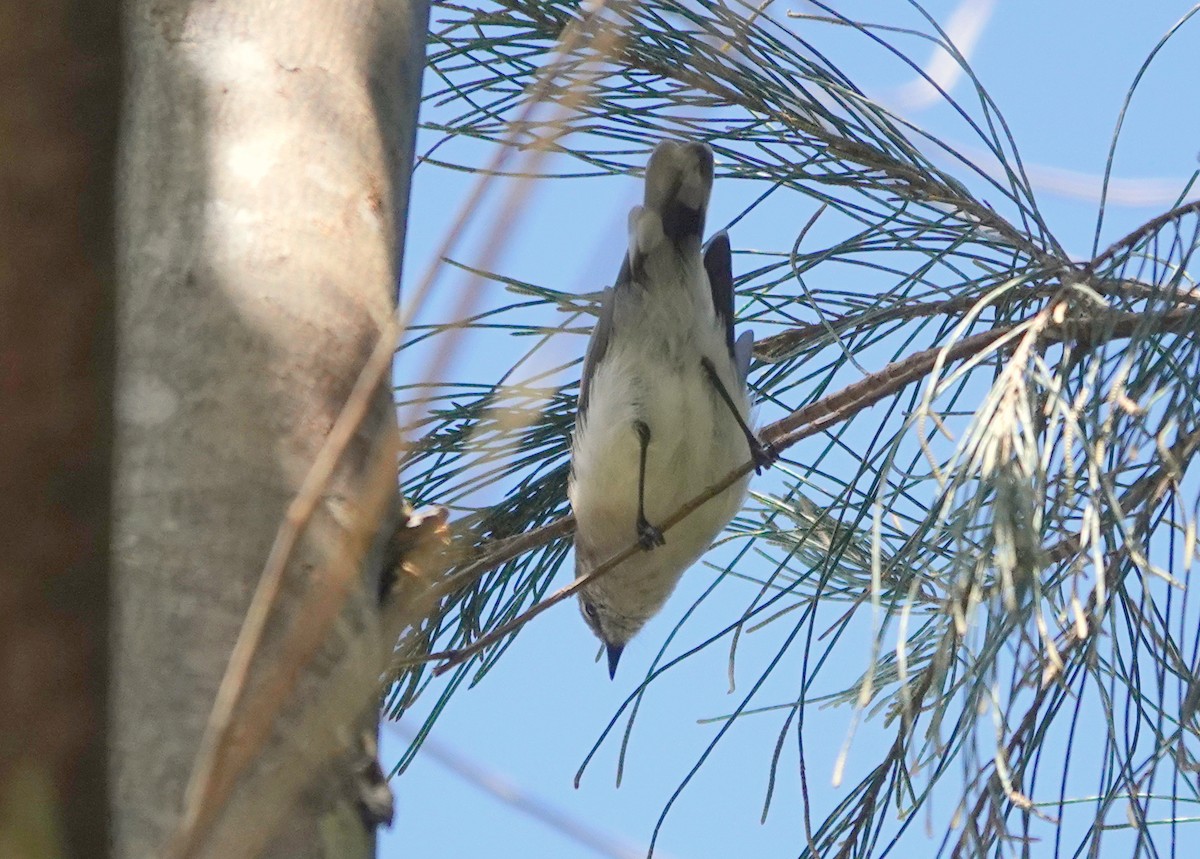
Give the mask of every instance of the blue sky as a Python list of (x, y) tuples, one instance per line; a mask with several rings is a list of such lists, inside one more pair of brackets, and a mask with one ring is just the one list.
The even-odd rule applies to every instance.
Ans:
[[(696, 721), (731, 710), (736, 698), (727, 693), (726, 649), (712, 647), (655, 681), (637, 719), (621, 788), (613, 788), (617, 745), (610, 737), (575, 790), (571, 782), (588, 751), (641, 677), (664, 638), (712, 578), (697, 565), (663, 612), (627, 650), (615, 683), (595, 661), (596, 644), (572, 605), (557, 606), (528, 625), (480, 685), (457, 693), (432, 732), (433, 747), (472, 775), (465, 777), (428, 752), (392, 784), (397, 797), (397, 824), (381, 839), (381, 857), (589, 857), (622, 853), (600, 851), (506, 805), (479, 785), (533, 799), (633, 855), (643, 855), (663, 806), (709, 742), (717, 726)], [(958, 16), (959, 45), (1006, 118), (1036, 185), (1043, 214), (1070, 252), (1081, 259), (1090, 254), (1098, 188), (1116, 118), (1127, 89), (1146, 53), (1191, 4), (1164, 0), (1143, 4), (1097, 0), (979, 2), (948, 0), (926, 4), (929, 12), (947, 27)], [(763, 717), (740, 721), (679, 799), (667, 820), (654, 855), (679, 859), (737, 856), (789, 857), (802, 847), (801, 802), (794, 760), (785, 756), (767, 823), (759, 822), (778, 721)], [(641, 194), (634, 176), (539, 182), (500, 253), (490, 260), (482, 239), (503, 215), (500, 195), (478, 213), (460, 257), (520, 279), (577, 292), (596, 291), (612, 276), (621, 257), (625, 211)], [(1113, 169), (1121, 199), (1110, 207), (1104, 236), (1109, 242), (1168, 207), (1166, 196), (1200, 166), (1200, 117), (1193, 88), (1200, 77), (1200, 21), (1193, 21), (1151, 67), (1128, 114)], [(415, 173), (405, 267), (405, 288), (419, 280), (472, 181), (464, 174), (424, 166)], [(893, 101), (899, 113), (955, 143), (969, 141), (949, 110), (921, 99), (891, 65), (861, 49), (838, 58), (844, 71), (869, 93)], [(847, 707), (815, 711), (805, 732), (814, 807), (836, 796), (828, 778), (853, 713)], [(447, 375), (485, 375), (508, 345), (479, 338), (464, 343)], [(468, 280), (453, 271), (442, 278), (425, 318), (451, 318)], [(794, 223), (786, 222), (777, 235), (733, 233), (734, 248), (790, 244)], [(695, 641), (727, 620), (709, 600), (683, 632)], [(733, 217), (742, 201), (717, 182), (710, 222), (714, 228)], [(583, 354), (584, 337), (564, 335), (549, 348), (548, 367)], [(401, 728), (384, 726), (382, 747), (385, 769), (408, 742)], [(855, 745), (846, 782), (872, 760), (872, 740), (866, 736)], [(881, 3), (848, 0), (837, 7), (851, 18), (878, 15)], [(848, 680), (862, 671), (871, 652), (865, 638), (860, 655), (844, 648)], [(935, 832), (945, 824), (953, 795), (934, 805), (930, 825)], [(744, 663), (773, 652), (775, 642), (747, 642)], [(801, 4), (782, 2), (769, 6), (778, 21)], [(419, 703), (410, 724), (425, 716), (433, 695)], [(769, 231), (771, 222), (759, 219), (752, 229)], [(747, 598), (725, 582), (738, 605)], [(960, 98), (969, 80), (952, 81)], [(924, 64), (930, 52), (923, 48), (913, 56)]]

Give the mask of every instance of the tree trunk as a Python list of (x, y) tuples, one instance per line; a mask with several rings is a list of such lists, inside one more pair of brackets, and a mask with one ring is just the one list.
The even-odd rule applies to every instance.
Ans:
[(0, 856), (104, 856), (108, 844), (104, 722), (106, 682), (108, 524), (110, 492), (113, 274), (112, 187), (120, 81), (118, 19), (114, 4), (79, 0), (53, 0), (40, 4), (4, 4), (0, 9), (0, 233), (4, 238), (0, 258)]
[[(160, 855), (179, 823), (184, 794), (214, 697), (278, 527), (391, 313), (406, 211), (427, 10), (422, 0), (210, 0), (132, 0), (126, 10), (130, 71), (123, 124), (119, 208), (118, 419), (113, 556), (116, 595), (113, 709), (116, 854), (133, 859)], [(365, 670), (357, 655), (378, 643), (376, 608), (381, 555), (376, 544), (319, 653), (297, 668), (296, 683), (262, 748), (239, 777), (197, 856), (365, 857), (373, 852), (374, 827), (361, 816), (356, 788), (363, 752), (355, 747), (364, 726), (373, 727), (377, 702), (368, 695), (348, 705), (339, 691), (347, 675)], [(301, 624), (300, 601), (337, 561), (353, 524), (345, 511), (373, 510), (366, 491), (383, 467), (394, 495), (394, 411), (386, 378), (287, 566), (280, 595), (248, 678), (251, 691), (279, 661), (281, 641)], [(314, 734), (311, 715), (318, 710), (335, 722)]]

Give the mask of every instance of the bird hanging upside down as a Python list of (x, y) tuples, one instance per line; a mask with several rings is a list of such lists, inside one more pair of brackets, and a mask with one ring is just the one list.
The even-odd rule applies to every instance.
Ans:
[(734, 340), (731, 254), (728, 235), (722, 231), (702, 246), (705, 217), (713, 180), (713, 155), (708, 145), (667, 140), (657, 145), (646, 168), (644, 202), (629, 214), (629, 247), (614, 286), (604, 291), (600, 312), (586, 352), (574, 435), (568, 493), (576, 520), (576, 578), (585, 575), (637, 539), (644, 550), (579, 590), (583, 617), (606, 647), (610, 676), (614, 675), (623, 647), (664, 604), (685, 570), (698, 559), (741, 507), (749, 477), (739, 481), (686, 517), (665, 535), (654, 525), (751, 457), (758, 469), (776, 458), (748, 426), (750, 405), (746, 382), (753, 340), (749, 331)]

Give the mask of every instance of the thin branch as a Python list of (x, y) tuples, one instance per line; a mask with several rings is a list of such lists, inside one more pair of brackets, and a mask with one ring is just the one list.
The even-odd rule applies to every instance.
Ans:
[(1131, 248), (1141, 241), (1151, 236), (1171, 221), (1180, 219), (1186, 215), (1200, 213), (1200, 200), (1195, 200), (1181, 205), (1148, 221), (1114, 243), (1090, 261), (1084, 269), (1087, 274), (1092, 275), (1101, 265), (1122, 251)]
[[(422, 739), (422, 753), (484, 793), (517, 812), (530, 818), (583, 848), (610, 859), (641, 859), (647, 854), (644, 847), (635, 848), (577, 818), (563, 810), (524, 790), (501, 773), (489, 770), (430, 737)], [(409, 729), (406, 722), (393, 722), (388, 723), (388, 728), (411, 742), (418, 738), (417, 732)]]
[[(981, 332), (947, 347), (933, 347), (892, 363), (872, 375), (796, 411), (763, 429), (760, 434), (781, 453), (801, 440), (847, 420), (931, 372), (935, 366), (977, 356), (1026, 325), (1033, 317), (1023, 322)], [(434, 653), (402, 664), (443, 660), (434, 673), (439, 676), (494, 643), (645, 549), (634, 539), (627, 547), (585, 575), (464, 647)], [(1122, 313), (1099, 319), (1072, 320), (1045, 328), (1041, 338), (1048, 341), (1072, 340), (1091, 344), (1128, 337), (1139, 327), (1145, 325), (1146, 317), (1135, 313)], [(664, 533), (753, 470), (755, 464), (749, 460), (681, 506), (659, 526)], [(487, 552), (453, 580), (466, 584), (466, 571), (475, 579), (515, 556), (513, 540), (506, 540), (495, 553)], [(519, 551), (529, 551), (573, 531), (572, 517), (564, 517), (522, 537)], [(1195, 319), (1196, 312), (1189, 308), (1178, 308), (1161, 316), (1162, 331), (1178, 328)]]
[[(757, 340), (753, 348), (754, 357), (768, 363), (783, 361), (792, 356), (807, 343), (818, 339), (830, 332), (851, 332), (892, 322), (901, 322), (936, 316), (954, 316), (964, 314), (976, 307), (979, 301), (979, 294), (968, 294), (941, 301), (905, 303), (882, 309), (847, 314), (820, 322), (803, 325)], [(1152, 298), (1156, 292), (1154, 286), (1136, 281), (1093, 278), (1085, 282), (1099, 295), (1129, 294), (1136, 298)], [(1006, 296), (1015, 301), (1031, 301), (1055, 295), (1063, 289), (1061, 282), (1039, 283), (1024, 290), (1015, 290)], [(1179, 295), (1178, 300), (1194, 304), (1200, 303), (1200, 295)], [(1059, 277), (1069, 269), (1064, 268), (1054, 276)], [(1199, 202), (1182, 208), (1189, 209), (1200, 204)], [(1139, 228), (1136, 234), (1142, 234), (1143, 228)]]

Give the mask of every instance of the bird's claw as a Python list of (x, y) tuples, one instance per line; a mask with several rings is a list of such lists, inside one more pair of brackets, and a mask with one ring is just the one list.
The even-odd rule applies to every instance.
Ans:
[(768, 468), (778, 460), (779, 456), (779, 452), (771, 442), (767, 441), (765, 442), (755, 438), (751, 446), (751, 454), (756, 475), (762, 474), (762, 468)]
[(639, 542), (643, 549), (648, 551), (665, 544), (665, 539), (660, 529), (652, 525), (647, 520), (643, 519), (637, 523), (637, 527)]

